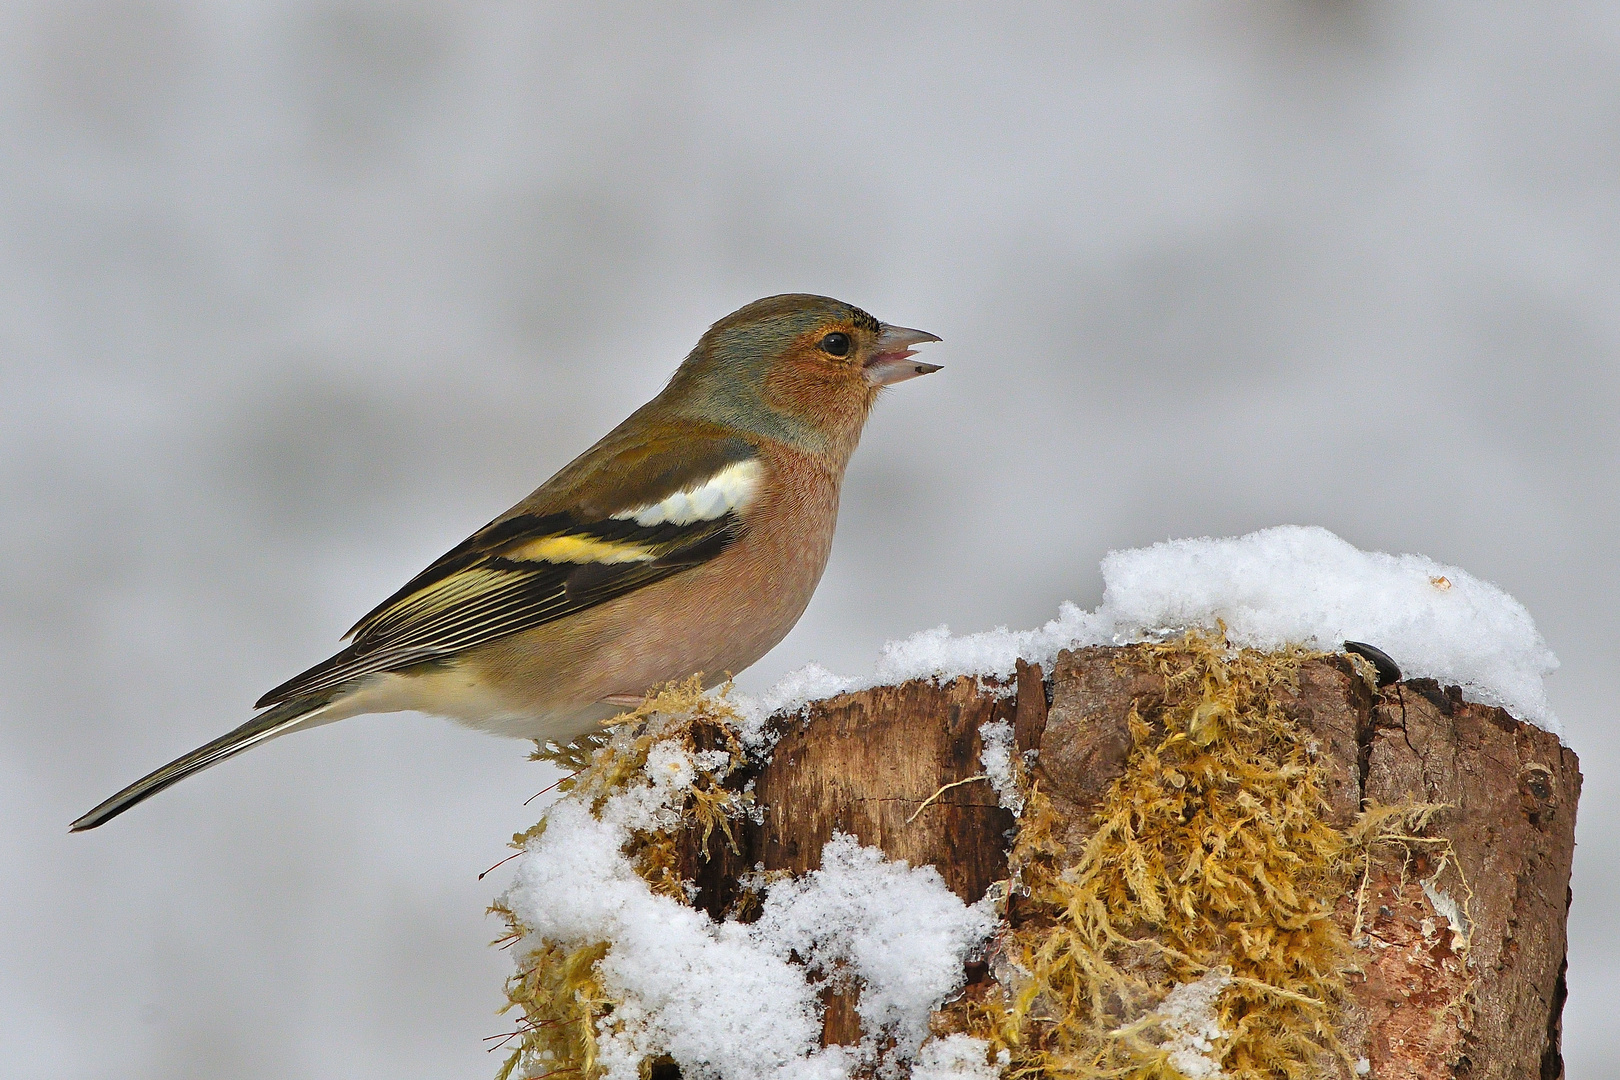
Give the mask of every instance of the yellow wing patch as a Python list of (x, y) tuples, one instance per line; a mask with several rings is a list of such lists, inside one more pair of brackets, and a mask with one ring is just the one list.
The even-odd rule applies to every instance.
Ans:
[(516, 561), (546, 561), (554, 563), (597, 563), (614, 564), (651, 561), (658, 557), (658, 553), (641, 544), (625, 541), (604, 540), (582, 535), (565, 534), (537, 539), (513, 548), (502, 554), (504, 558)]

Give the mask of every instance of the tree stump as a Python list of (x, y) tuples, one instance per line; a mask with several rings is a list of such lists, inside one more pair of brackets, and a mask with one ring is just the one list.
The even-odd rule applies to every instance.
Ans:
[[(1275, 709), (1301, 733), (1300, 750), (1281, 758), (1286, 769), (1308, 765), (1321, 827), (1346, 843), (1315, 934), (1340, 942), (1336, 991), (1301, 1013), (1320, 1025), (1315, 1060), (1287, 1075), (1367, 1075), (1384, 1080), (1444, 1077), (1562, 1078), (1559, 1044), (1575, 810), (1581, 781), (1576, 756), (1549, 733), (1423, 679), (1378, 688), (1358, 659), (1313, 655), (1274, 687)], [(896, 859), (936, 866), (951, 890), (969, 904), (998, 888), (1008, 927), (1041, 928), (1059, 917), (1023, 894), (1008, 855), (1023, 823), (1006, 807), (980, 765), (984, 725), (1005, 720), (1028, 765), (1022, 779), (1040, 799), (1049, 829), (1039, 856), (1071, 868), (1095, 836), (1104, 802), (1121, 799), (1122, 777), (1163, 746), (1179, 671), (1166, 653), (1123, 647), (1063, 651), (1050, 673), (1021, 663), (1016, 680), (917, 681), (844, 695), (811, 705), (805, 717), (779, 717), (780, 738), (769, 760), (751, 770), (755, 818), (737, 821), (733, 838), (691, 829), (678, 836), (679, 875), (695, 885), (690, 901), (715, 916), (736, 916), (744, 876), (759, 869), (799, 874), (815, 869), (832, 834), (846, 833)], [(992, 993), (1011, 1002), (1019, 975), (993, 956), (968, 965), (966, 990), (936, 1016), (940, 1033), (968, 1030)], [(823, 1040), (829, 1045), (859, 1042), (858, 989), (827, 993)], [(1036, 1008), (1009, 1037), (1034, 1048), (1055, 1029)], [(1218, 930), (1245, 938), (1305, 932), (1285, 927), (1232, 925)], [(1255, 891), (1288, 890), (1257, 865)], [(1158, 961), (1143, 961), (1130, 977), (1154, 978)], [(1226, 1062), (1238, 1074), (1272, 1066)], [(1152, 936), (1151, 925), (1119, 928)], [(1183, 742), (1206, 737), (1191, 727)]]

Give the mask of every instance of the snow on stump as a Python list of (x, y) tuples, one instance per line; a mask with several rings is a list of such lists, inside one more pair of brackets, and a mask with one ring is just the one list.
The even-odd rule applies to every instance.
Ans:
[[(1556, 735), (1468, 697), (1520, 703), (1550, 723), (1538, 675), (1555, 663), (1512, 598), (1451, 568), (1358, 552), (1320, 530), (1273, 530), (1191, 553), (1236, 585), (1257, 546), (1276, 578), (1280, 544), (1313, 559), (1338, 558), (1364, 588), (1367, 567), (1497, 605), (1495, 628), (1522, 626), (1522, 648), (1504, 648), (1501, 679), (1460, 649), (1479, 616), (1391, 605), (1387, 582), (1371, 590), (1389, 623), (1355, 635), (1379, 643), (1407, 631), (1435, 644), (1401, 659), (1417, 677), (1386, 684), (1361, 656), (1265, 641), (1272, 629), (1305, 642), (1365, 626), (1353, 605), (1313, 604), (1318, 627), (1277, 624), (1251, 588), (1241, 609), (1216, 593), (1173, 634), (1141, 590), (1118, 589), (1094, 614), (1071, 609), (1042, 631), (951, 639), (941, 631), (891, 648), (873, 686), (811, 672), (763, 704), (678, 686), (653, 697), (595, 746), (548, 754), (576, 770), (539, 826), (514, 840), (526, 854), (502, 903), (518, 968), (507, 993), (521, 1014), (501, 1076), (624, 1080), (946, 1078), (1562, 1077), (1559, 1034), (1578, 764)], [(1163, 580), (1125, 552), (1109, 582)], [(1424, 674), (1460, 670), (1461, 690)], [(1161, 545), (1161, 560), (1187, 558), (1187, 548)]]

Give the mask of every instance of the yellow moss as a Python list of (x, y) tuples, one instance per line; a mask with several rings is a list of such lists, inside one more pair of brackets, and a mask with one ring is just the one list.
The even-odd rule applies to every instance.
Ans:
[[(716, 827), (734, 844), (731, 821), (745, 809), (746, 797), (723, 784), (744, 759), (734, 711), (724, 701), (729, 684), (716, 697), (705, 694), (698, 676), (654, 691), (637, 708), (613, 719), (610, 731), (590, 734), (567, 745), (539, 744), (530, 758), (550, 762), (570, 773), (557, 786), (564, 797), (586, 802), (598, 816), (613, 795), (636, 783), (647, 783), (645, 771), (650, 751), (659, 743), (674, 742), (694, 756), (694, 781), (680, 815), (683, 829), (700, 828), (705, 843)], [(600, 1075), (597, 1039), (603, 1023), (610, 1024), (615, 1003), (604, 990), (596, 967), (610, 946), (600, 941), (568, 950), (553, 941), (541, 941), (529, 948), (506, 986), (507, 1010), (521, 1009), (523, 1019), (504, 1045), (516, 1044), (497, 1075), (497, 1080), (557, 1076), (575, 1080), (596, 1080)], [(623, 852), (653, 892), (685, 901), (674, 829), (636, 831)], [(530, 933), (510, 910), (498, 905), (490, 909), (506, 920), (508, 933), (496, 944), (526, 941)], [(725, 765), (704, 767), (696, 761), (699, 736), (727, 751)], [(545, 830), (545, 818), (512, 841), (520, 849)]]
[[(524, 1016), (516, 1031), (506, 1038), (519, 1040), (497, 1074), (497, 1080), (507, 1080), (515, 1075), (540, 1078), (555, 1072), (586, 1077), (598, 1076), (596, 1023), (612, 1006), (603, 989), (595, 968), (608, 949), (607, 943), (595, 943), (568, 952), (549, 941), (526, 956), (527, 968), (508, 978), (505, 990), (509, 1000), (502, 1013), (520, 1007)], [(497, 908), (516, 932), (521, 932), (511, 911)]]
[(1038, 785), (1029, 784), (1025, 812), (1010, 860), (1013, 887), (1020, 895), (1020, 924), (1004, 936), (1006, 997), (979, 1005), (972, 1032), (1011, 1052), (1010, 1077), (1097, 1078), (1175, 1078), (1156, 1009), (1172, 989), (1220, 968), (1232, 973), (1216, 1009), (1223, 1035), (1208, 1054), (1234, 1080), (1317, 1075), (1324, 1057), (1342, 1054), (1330, 1018), (1345, 989), (1346, 942), (1332, 920), (1347, 838), (1324, 822), (1323, 787), (1307, 738), (1283, 713), (1272, 690), (1294, 682), (1300, 663), (1314, 655), (1298, 648), (1269, 653), (1230, 648), (1222, 635), (1191, 634), (1172, 643), (1132, 646), (1120, 656), (1119, 665), (1157, 670), (1167, 683), (1164, 707), (1145, 717), (1133, 708), (1129, 722), (1133, 743), (1123, 775), (1113, 784), (1091, 822), (1094, 830), (1078, 852), (1065, 851), (1051, 801)]
[[(529, 755), (530, 761), (544, 761), (567, 771), (571, 776), (588, 768), (595, 754), (609, 742), (609, 735), (605, 732), (589, 732), (567, 743), (536, 740), (535, 748)], [(616, 724), (620, 721), (616, 716), (612, 722)]]

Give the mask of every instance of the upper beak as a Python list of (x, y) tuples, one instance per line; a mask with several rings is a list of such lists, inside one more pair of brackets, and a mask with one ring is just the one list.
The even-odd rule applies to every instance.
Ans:
[(864, 365), (863, 371), (868, 382), (874, 386), (890, 385), (940, 370), (940, 365), (914, 362), (909, 360), (915, 353), (911, 346), (942, 340), (935, 335), (919, 330), (883, 324), (876, 343), (876, 349)]

